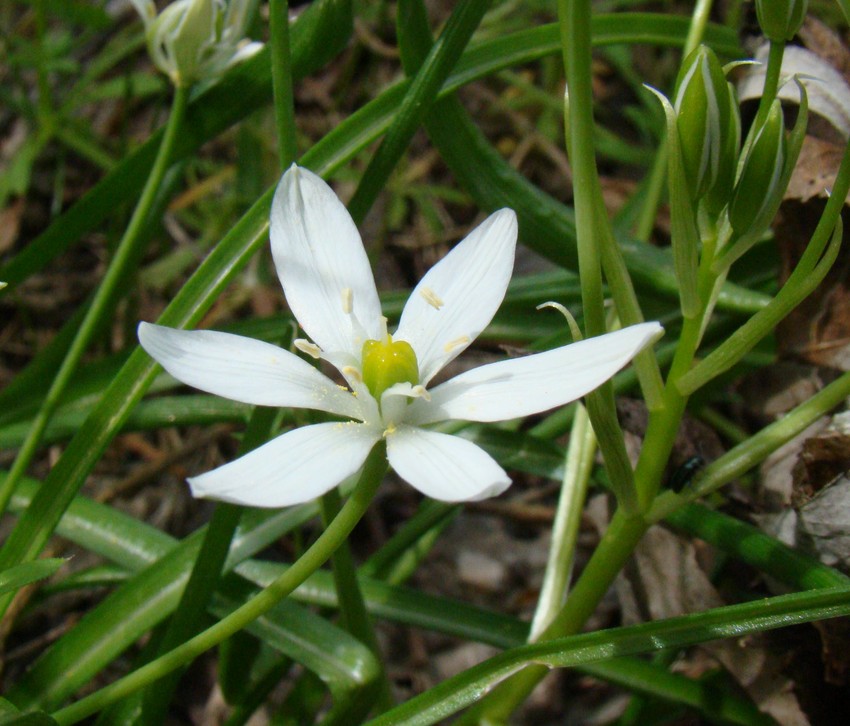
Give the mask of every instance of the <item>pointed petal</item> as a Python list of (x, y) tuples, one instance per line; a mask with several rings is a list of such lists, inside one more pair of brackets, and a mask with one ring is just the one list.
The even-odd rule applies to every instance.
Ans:
[(194, 497), (215, 499), (247, 506), (264, 507), (284, 507), (309, 501), (323, 494), (356, 472), (362, 466), (372, 447), (380, 437), (380, 432), (363, 424), (347, 423), (323, 423), (295, 429), (278, 437), (240, 458), (207, 473), (188, 479)]
[(430, 390), (431, 401), (417, 400), (410, 405), (406, 418), (408, 423), (423, 424), (452, 419), (488, 422), (505, 420), (545, 411), (577, 399), (599, 386), (623, 367), (641, 350), (658, 338), (664, 329), (657, 323), (645, 323), (541, 353), (482, 366), (464, 373)]
[(139, 326), (138, 337), (145, 350), (173, 376), (184, 383), (204, 391), (249, 404), (314, 409), (353, 418), (360, 418), (362, 407), (356, 398), (297, 356), (274, 345), (246, 337), (215, 331), (184, 331), (142, 322)]
[[(343, 351), (360, 357), (363, 342), (356, 330), (358, 319), (369, 337), (376, 338), (380, 330), (381, 309), (368, 259), (357, 230), (348, 212), (327, 184), (319, 177), (306, 169), (293, 165), (283, 176), (276, 191), (272, 205), (270, 235), (273, 257), (288, 303), (299, 323), (311, 339), (328, 353)], [(346, 299), (350, 300), (353, 316), (345, 312)]]
[(427, 273), (414, 290), (405, 306), (395, 337), (409, 342), (416, 353), (420, 369), (420, 383), (424, 385), (443, 367), (463, 351), (488, 325), (503, 299), (512, 272), (517, 234), (516, 214), (510, 209), (503, 209), (490, 216)]
[(495, 496), (503, 492), (510, 485), (511, 480), (500, 466), (482, 449), (471, 442), (459, 437), (409, 426), (402, 426), (387, 436), (388, 458), (393, 469), (405, 480), (425, 495), (441, 501), (475, 501)]

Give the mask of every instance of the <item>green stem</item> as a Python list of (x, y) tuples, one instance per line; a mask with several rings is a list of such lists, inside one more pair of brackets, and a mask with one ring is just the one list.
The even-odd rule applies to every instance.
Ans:
[[(768, 61), (765, 73), (765, 82), (756, 117), (752, 125), (752, 130), (758, 130), (765, 121), (770, 110), (771, 105), (777, 94), (785, 45), (784, 43), (771, 41), (769, 51)], [(746, 150), (741, 153), (743, 159)]]
[[(169, 622), (165, 633), (156, 651), (156, 655), (163, 655), (199, 631), (203, 623), (197, 615), (206, 611), (210, 601), (218, 586), (233, 538), (243, 511), (242, 507), (226, 503), (217, 503), (190, 575), (174, 613)], [(150, 724), (163, 723), (166, 719), (166, 711), (181, 674), (179, 670), (170, 674), (153, 688), (148, 688), (144, 695), (144, 722)], [(273, 408), (255, 408), (248, 425), (239, 450), (240, 455), (244, 455), (269, 439), (278, 411)]]
[(275, 118), (280, 162), (284, 170), (297, 159), (297, 149), (296, 128), (294, 116), (294, 98), (292, 78), (289, 31), (288, 0), (269, 0), (271, 63)]
[[(660, 487), (663, 475), (687, 402), (687, 397), (680, 394), (676, 382), (690, 369), (700, 341), (711, 292), (716, 278), (711, 270), (712, 254), (704, 254), (700, 264), (698, 282), (702, 311), (694, 317), (685, 319), (663, 394), (663, 406), (651, 412), (640, 457), (634, 473), (640, 510), (632, 513), (622, 507), (616, 512), (606, 532), (562, 609), (537, 640), (542, 641), (576, 633), (594, 611), (648, 527), (650, 522), (639, 513), (647, 511)], [(505, 721), (517, 705), (525, 699), (549, 670), (543, 667), (533, 666), (524, 669), (498, 687), (482, 701), (482, 706), (472, 711), (471, 720), (485, 712), (485, 719), (498, 723)], [(711, 249), (714, 241), (708, 239), (706, 246)]]
[[(382, 712), (394, 706), (391, 688), (381, 656), (378, 642), (357, 577), (357, 570), (347, 541), (343, 541), (334, 551), (331, 558), (333, 575), (343, 627), (373, 652), (380, 667), (379, 688), (379, 703)], [(323, 522), (326, 528), (330, 526), (340, 512), (340, 497), (338, 489), (334, 488), (324, 495), (320, 502)]]
[(181, 129), (189, 95), (189, 89), (176, 88), (171, 112), (157, 157), (126, 231), (119, 243), (114, 256), (68, 351), (51, 385), (0, 491), (0, 515), (4, 512), (17, 483), (30, 464), (40, 443), (42, 435), (65, 390), (75, 373), (78, 364), (100, 324), (112, 308), (113, 298), (125, 276), (129, 262), (133, 259), (136, 245), (140, 238), (161, 183), (170, 163), (171, 154)]
[(599, 241), (596, 233), (595, 204), (593, 190), (599, 186), (593, 141), (594, 127), (591, 69), (591, 15), (589, 3), (584, 0), (558, 0), (558, 11), (564, 67), (566, 72), (568, 101), (565, 105), (565, 126), (567, 131), (568, 149), (574, 182), (574, 200), (578, 256), (583, 309), (587, 338), (606, 332)]
[[(565, 103), (565, 123), (568, 152), (573, 173), (577, 247), (586, 337), (596, 336), (606, 332), (600, 249), (605, 241), (597, 226), (602, 215), (597, 213), (597, 201), (601, 196), (593, 143), (594, 126), (591, 65), (591, 9), (589, 0), (559, 0), (558, 9), (562, 49), (567, 82), (567, 97)], [(612, 384), (607, 382), (586, 398), (586, 406), (619, 503), (631, 512), (637, 509), (633, 474), (617, 419)]]
[(114, 702), (155, 681), (241, 630), (287, 596), (325, 563), (340, 544), (344, 541), (367, 510), (386, 470), (386, 458), (385, 443), (379, 442), (372, 451), (366, 461), (358, 483), (339, 514), (308, 550), (281, 575), (260, 593), (213, 626), (169, 652), (112, 684), (51, 715), (62, 726), (74, 724)]
[(683, 57), (687, 57), (701, 42), (708, 24), (713, 4), (713, 0), (698, 0), (691, 16), (691, 22), (688, 34), (683, 50)]

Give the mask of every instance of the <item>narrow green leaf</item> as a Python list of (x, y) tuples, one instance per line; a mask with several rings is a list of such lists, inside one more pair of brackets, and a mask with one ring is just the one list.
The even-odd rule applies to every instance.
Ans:
[(670, 648), (680, 648), (727, 637), (735, 637), (819, 619), (850, 615), (850, 588), (831, 588), (759, 600), (755, 602), (712, 609), (708, 612), (674, 618), (628, 627), (610, 629), (511, 649), (440, 683), (433, 688), (369, 722), (370, 726), (421, 726), (438, 722), (474, 703), (486, 692), (508, 677), (531, 664), (553, 667), (573, 667), (616, 656), (635, 655)]
[(48, 558), (25, 563), (12, 567), (0, 572), (0, 594), (14, 592), (26, 585), (51, 576), (67, 561), (61, 558)]

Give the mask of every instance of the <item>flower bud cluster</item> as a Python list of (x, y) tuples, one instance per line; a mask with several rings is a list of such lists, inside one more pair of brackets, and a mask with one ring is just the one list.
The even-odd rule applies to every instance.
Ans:
[(187, 87), (199, 81), (213, 79), (233, 64), (256, 52), (262, 45), (244, 40), (247, 23), (257, 0), (177, 0), (168, 5), (157, 15), (153, 0), (131, 0), (144, 21), (149, 53), (156, 66), (169, 77), (176, 86)]

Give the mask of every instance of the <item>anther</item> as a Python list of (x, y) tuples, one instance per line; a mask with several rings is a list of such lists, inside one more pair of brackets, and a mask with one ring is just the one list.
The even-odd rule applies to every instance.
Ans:
[(424, 399), (426, 401), (431, 401), (431, 394), (427, 391), (425, 387), (421, 385), (415, 385), (411, 390), (411, 394), (415, 397)]
[(459, 347), (469, 344), (471, 340), (469, 336), (464, 335), (446, 343), (443, 347), (445, 352), (448, 353)]
[(343, 311), (346, 315), (351, 314), (353, 307), (353, 292), (351, 288), (347, 287), (341, 290), (342, 305)]
[(317, 345), (308, 341), (307, 339), (294, 339), (293, 344), (298, 350), (315, 359), (321, 359), (321, 348)]
[(356, 367), (352, 366), (344, 366), (341, 370), (342, 374), (349, 380), (359, 383), (363, 383), (363, 378), (361, 373)]
[(433, 290), (427, 287), (423, 286), (420, 291), (420, 294), (426, 302), (434, 308), (438, 310), (444, 305), (444, 301), (440, 298), (437, 295)]

